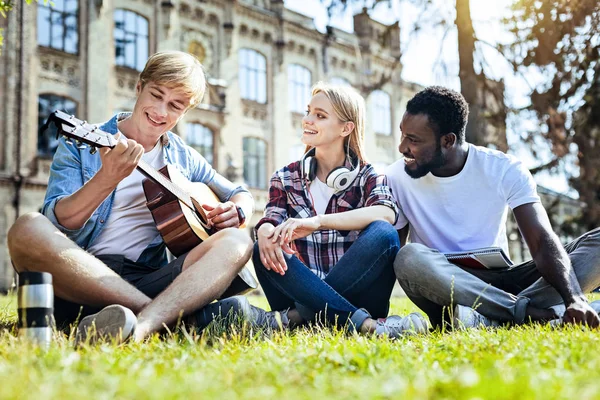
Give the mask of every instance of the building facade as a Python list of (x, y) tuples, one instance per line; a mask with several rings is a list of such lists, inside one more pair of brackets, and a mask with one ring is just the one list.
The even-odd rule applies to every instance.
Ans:
[(118, 111), (130, 111), (134, 104), (137, 78), (148, 56), (160, 50), (184, 50), (194, 55), (205, 65), (209, 87), (201, 105), (187, 113), (175, 130), (222, 174), (234, 181), (246, 184), (255, 197), (257, 208), (250, 225), (254, 225), (260, 217), (266, 201), (269, 178), (274, 170), (300, 157), (304, 148), (300, 141), (302, 119), (313, 83), (324, 81), (353, 85), (366, 97), (369, 122), (366, 134), (366, 150), (370, 160), (376, 167), (382, 168), (397, 159), (398, 127), (406, 103), (420, 87), (401, 81), (399, 25), (386, 26), (371, 19), (366, 11), (354, 17), (354, 33), (329, 28), (325, 34), (316, 31), (312, 19), (284, 8), (283, 0), (89, 0), (55, 0), (50, 4), (39, 3), (17, 7), (6, 19), (0, 19), (5, 35), (5, 45), (0, 61), (0, 95), (2, 102), (0, 127), (0, 290), (8, 289), (14, 278), (6, 246), (6, 233), (18, 215), (40, 209), (46, 189), (50, 164), (57, 142), (53, 132), (41, 133), (39, 128), (51, 111), (60, 109), (94, 123), (105, 121)]

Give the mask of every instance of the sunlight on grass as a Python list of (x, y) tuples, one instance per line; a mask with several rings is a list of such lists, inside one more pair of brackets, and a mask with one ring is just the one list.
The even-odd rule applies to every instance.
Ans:
[[(576, 327), (552, 330), (547, 326), (489, 330), (475, 330), (406, 338), (394, 341), (369, 337), (348, 335), (343, 332), (314, 328), (270, 335), (242, 327), (226, 334), (215, 330), (201, 333), (179, 331), (161, 338), (157, 334), (145, 344), (105, 345), (73, 351), (72, 340), (60, 334), (46, 353), (18, 339), (14, 330), (7, 329), (15, 324), (16, 300), (14, 296), (0, 298), (0, 322), (4, 328), (0, 334), (0, 398), (144, 398), (153, 399), (176, 398), (321, 399), (379, 398), (538, 399), (595, 399), (600, 388), (600, 358), (596, 350), (600, 344), (598, 332)], [(417, 310), (407, 299), (393, 298), (392, 313), (403, 314)], [(264, 297), (250, 296), (251, 303), (267, 308)]]

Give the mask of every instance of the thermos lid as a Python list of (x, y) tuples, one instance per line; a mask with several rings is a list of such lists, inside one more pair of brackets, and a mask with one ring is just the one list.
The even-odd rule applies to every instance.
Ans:
[(18, 283), (19, 286), (33, 285), (46, 284), (52, 284), (52, 276), (50, 273), (42, 272), (22, 272), (17, 275), (19, 276)]

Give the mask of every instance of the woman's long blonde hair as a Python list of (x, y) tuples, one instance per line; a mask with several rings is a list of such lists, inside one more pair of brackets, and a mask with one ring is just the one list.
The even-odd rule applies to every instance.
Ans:
[[(354, 122), (354, 130), (345, 138), (344, 145), (344, 149), (348, 146), (352, 153), (357, 156), (360, 162), (367, 162), (364, 147), (366, 109), (363, 97), (354, 89), (348, 86), (334, 85), (322, 82), (318, 82), (313, 86), (311, 94), (313, 96), (319, 93), (323, 93), (328, 98), (332, 105), (336, 116), (343, 122)], [(307, 145), (305, 152), (309, 151), (311, 147)]]

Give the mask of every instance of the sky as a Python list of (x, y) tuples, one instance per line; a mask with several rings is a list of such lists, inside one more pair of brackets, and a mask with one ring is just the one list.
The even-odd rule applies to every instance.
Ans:
[[(425, 86), (436, 84), (460, 90), (460, 82), (458, 78), (458, 54), (456, 29), (446, 30), (440, 27), (434, 28), (427, 21), (443, 19), (454, 21), (454, 1), (446, 0), (436, 0), (440, 4), (440, 8), (423, 16), (418, 9), (407, 1), (392, 0), (391, 8), (382, 3), (370, 14), (375, 20), (388, 24), (400, 19), (402, 53), (402, 78), (407, 81), (418, 83)], [(525, 78), (513, 75), (506, 61), (490, 46), (483, 45), (481, 48), (486, 62), (486, 74), (493, 79), (504, 78), (508, 100), (513, 106), (520, 107), (528, 104), (527, 94), (542, 81), (543, 77), (538, 75), (533, 71), (528, 72)], [(511, 0), (480, 0), (471, 2), (471, 14), (477, 37), (490, 44), (510, 41), (510, 36), (504, 30), (500, 22), (501, 17), (509, 15)], [(285, 0), (285, 7), (313, 18), (317, 29), (323, 32), (328, 22), (327, 13), (320, 0)], [(522, 145), (519, 139), (519, 134), (510, 123), (507, 128), (510, 151), (522, 160), (530, 168), (545, 162), (533, 159), (528, 148)], [(569, 187), (564, 175), (537, 174), (535, 178), (538, 183), (560, 193), (577, 194)], [(360, 7), (335, 16), (329, 24), (349, 32), (353, 30), (352, 15), (360, 11)], [(423, 29), (415, 33), (414, 26), (419, 21), (423, 21)]]

